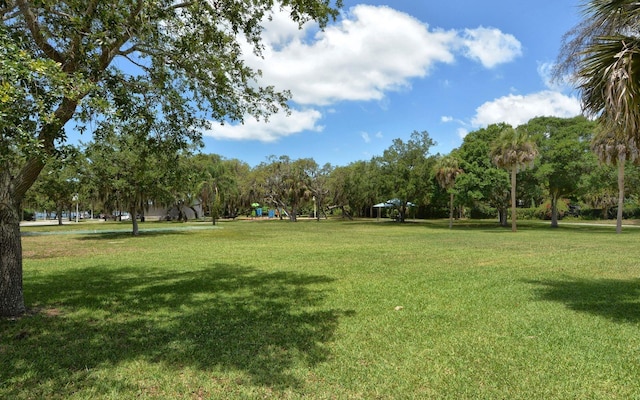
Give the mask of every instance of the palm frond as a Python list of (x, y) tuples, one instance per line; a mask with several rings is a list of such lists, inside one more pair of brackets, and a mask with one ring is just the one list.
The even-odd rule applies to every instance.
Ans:
[(519, 129), (515, 129), (507, 125), (493, 144), (491, 151), (490, 156), (494, 164), (500, 168), (511, 169), (514, 165), (518, 170), (531, 167), (535, 159), (538, 155), (538, 150), (535, 142), (531, 139), (526, 131)]
[(640, 124), (640, 38), (635, 38), (624, 36), (612, 36), (602, 38), (585, 52), (586, 56), (578, 73), (582, 95), (583, 110), (590, 115), (599, 117), (614, 130), (623, 132), (628, 135), (634, 136), (638, 135)]

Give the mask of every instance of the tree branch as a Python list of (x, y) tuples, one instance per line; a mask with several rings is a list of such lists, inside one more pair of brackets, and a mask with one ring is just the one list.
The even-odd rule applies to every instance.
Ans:
[(116, 55), (118, 55), (126, 57), (131, 54), (137, 51), (143, 51), (138, 44), (135, 44), (125, 50), (123, 49), (118, 51)]
[[(54, 122), (44, 125), (39, 131), (38, 138), (44, 145), (45, 152), (51, 153), (54, 147), (54, 142), (63, 126), (73, 117), (78, 101), (67, 98), (64, 98), (62, 102), (54, 113)], [(44, 165), (44, 160), (40, 157), (32, 157), (26, 161), (19, 173), (15, 178), (14, 194), (16, 199), (22, 199), (29, 188), (33, 185)]]
[(192, 5), (196, 3), (197, 2), (191, 1), (186, 1), (181, 3), (175, 4), (169, 7), (168, 9), (174, 9), (172, 10), (183, 8), (185, 8)]
[(52, 60), (64, 65), (65, 58), (53, 47), (49, 44), (43, 34), (40, 26), (35, 15), (25, 0), (18, 0), (17, 4), (21, 12), (25, 19), (28, 28), (32, 35), (37, 46)]
[(118, 54), (121, 55), (130, 62), (134, 65), (148, 72), (150, 71), (150, 68), (142, 64), (135, 61), (126, 54)]
[(103, 46), (101, 55), (100, 56), (100, 72), (107, 68), (115, 56), (119, 54), (121, 48), (132, 36), (131, 29), (136, 26), (136, 19), (140, 14), (143, 8), (144, 0), (138, 0), (135, 8), (129, 16), (126, 26), (128, 27), (120, 38), (119, 38), (110, 46)]
[(1, 8), (0, 9), (0, 16), (2, 16), (2, 20), (7, 20), (12, 18), (19, 14), (19, 10), (17, 10), (17, 4), (13, 2), (6, 2), (5, 6)]
[(99, 0), (93, 0), (89, 2), (84, 13), (84, 23), (82, 27), (78, 31), (71, 43), (69, 53), (73, 55), (81, 45), (81, 41), (82, 35), (86, 35), (88, 30), (90, 29), (91, 22), (95, 14), (96, 8)]

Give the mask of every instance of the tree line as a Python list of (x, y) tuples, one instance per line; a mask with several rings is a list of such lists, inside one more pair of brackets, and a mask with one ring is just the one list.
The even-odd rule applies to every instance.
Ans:
[[(219, 155), (195, 153), (186, 143), (176, 146), (159, 136), (139, 135), (139, 128), (111, 130), (80, 148), (66, 146), (47, 164), (41, 177), (27, 194), (25, 205), (37, 210), (72, 210), (77, 199), (81, 209), (109, 215), (121, 210), (142, 218), (151, 205), (179, 209), (192, 208), (197, 218), (208, 217), (215, 223), (217, 219), (250, 213), (255, 203), (280, 211), (279, 215), (295, 221), (298, 215), (312, 215), (318, 218), (339, 212), (344, 217), (375, 217), (374, 204), (395, 199), (394, 207), (382, 211), (386, 217), (396, 213), (400, 221), (405, 221), (411, 203), (414, 215), (421, 218), (459, 217), (495, 218), (506, 226), (509, 207), (516, 201), (520, 217), (549, 219), (554, 227), (565, 213), (589, 218), (608, 218), (618, 205), (618, 168), (611, 163), (611, 151), (596, 145), (598, 123), (583, 117), (568, 118), (538, 117), (515, 129), (507, 124), (495, 124), (469, 133), (464, 139), (462, 145), (446, 155), (429, 153), (435, 144), (426, 131), (412, 133), (408, 140), (395, 139), (381, 155), (344, 166), (320, 165), (310, 158), (292, 159), (285, 155), (271, 156), (254, 168), (238, 159), (227, 159)], [(634, 217), (638, 212), (636, 184), (640, 178), (640, 171), (630, 159), (619, 165), (627, 164), (623, 211)], [(527, 145), (512, 155), (514, 142)], [(133, 217), (135, 234), (138, 224)]]

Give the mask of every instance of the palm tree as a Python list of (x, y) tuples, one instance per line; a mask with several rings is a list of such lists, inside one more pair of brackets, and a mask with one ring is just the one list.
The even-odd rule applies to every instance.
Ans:
[(589, 115), (598, 117), (607, 130), (613, 131), (620, 135), (639, 139), (640, 127), (640, 37), (638, 29), (638, 19), (640, 15), (640, 8), (637, 2), (625, 1), (610, 1), (588, 0), (583, 4), (584, 21), (568, 32), (565, 36), (555, 73), (556, 78), (561, 78), (567, 74), (572, 77), (580, 92), (584, 111)]
[(618, 195), (618, 204), (616, 228), (616, 233), (621, 233), (624, 202), (625, 182), (624, 184), (625, 162), (628, 160), (634, 162), (639, 159), (638, 148), (634, 137), (630, 137), (608, 130), (601, 130), (594, 138), (591, 146), (601, 162), (611, 165), (617, 165)]
[(439, 159), (434, 167), (436, 180), (441, 187), (449, 192), (450, 196), (449, 207), (449, 229), (452, 229), (453, 221), (453, 211), (454, 195), (453, 188), (455, 184), (456, 177), (464, 171), (459, 168), (457, 159), (451, 156), (447, 156)]
[(530, 139), (528, 133), (523, 130), (517, 130), (507, 124), (501, 132), (499, 137), (494, 141), (490, 154), (492, 161), (497, 167), (506, 169), (511, 172), (511, 185), (512, 231), (516, 233), (516, 175), (522, 169), (532, 166), (534, 161), (538, 154), (538, 150), (534, 141)]
[(640, 37), (638, 29), (638, 19), (640, 15), (640, 8), (637, 2), (623, 1), (604, 1), (590, 0), (585, 3), (584, 12), (585, 20), (566, 35), (556, 76), (566, 73), (571, 74), (580, 91), (584, 112), (598, 118), (602, 130), (592, 143), (592, 148), (603, 162), (618, 165), (618, 205), (617, 232), (621, 232), (622, 204), (624, 197), (624, 165), (626, 160), (636, 160), (638, 150), (636, 144), (640, 142)]

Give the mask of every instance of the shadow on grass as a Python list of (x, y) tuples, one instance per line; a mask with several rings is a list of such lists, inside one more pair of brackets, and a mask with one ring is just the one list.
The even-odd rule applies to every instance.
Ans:
[[(435, 230), (458, 231), (480, 231), (490, 233), (507, 233), (511, 234), (511, 225), (510, 221), (504, 226), (499, 224), (499, 222), (494, 220), (478, 220), (466, 219), (454, 221), (452, 229), (450, 229), (448, 219), (418, 220), (408, 220), (403, 223), (396, 222), (388, 219), (382, 219), (378, 221), (371, 220), (347, 222), (350, 224), (359, 224), (381, 228), (388, 228), (392, 226), (403, 227), (407, 229), (418, 228), (426, 228)], [(569, 232), (600, 233), (615, 233), (615, 225), (607, 224), (601, 224), (586, 222), (564, 221), (560, 221), (558, 228), (551, 228), (551, 221), (535, 220), (519, 220), (517, 223), (517, 231), (524, 231)], [(640, 234), (640, 229), (636, 226), (630, 225), (623, 227), (623, 234)]]
[[(89, 240), (98, 239), (107, 239), (132, 237), (132, 227), (127, 228), (109, 229), (103, 229), (45, 230), (40, 231), (30, 230), (21, 232), (21, 235), (26, 237), (31, 236), (66, 235), (82, 235), (81, 239)], [(210, 225), (192, 226), (194, 225), (167, 227), (168, 226), (158, 227), (144, 225), (139, 228), (139, 236), (144, 237), (164, 235), (175, 234), (184, 234), (192, 231), (211, 230), (216, 230), (220, 227)]]
[(626, 280), (602, 279), (577, 279), (526, 281), (537, 287), (535, 291), (541, 300), (560, 302), (572, 310), (603, 316), (617, 322), (627, 322), (636, 323), (640, 322), (640, 279)]
[(80, 241), (111, 240), (131, 239), (140, 238), (175, 235), (185, 235), (190, 233), (189, 230), (158, 229), (160, 230), (141, 230), (138, 236), (134, 236), (131, 230), (127, 231), (112, 231), (82, 232), (76, 239)]
[(298, 387), (303, 383), (291, 372), (294, 368), (309, 367), (326, 360), (329, 355), (327, 344), (331, 341), (341, 317), (353, 313), (322, 308), (327, 283), (333, 282), (331, 278), (286, 272), (269, 273), (249, 268), (214, 263), (208, 269), (182, 273), (153, 269), (143, 272), (138, 269), (111, 269), (101, 266), (31, 278), (25, 285), (25, 296), (37, 305), (46, 305), (47, 309), (32, 316), (13, 321), (0, 320), (0, 393), (10, 397), (40, 396), (47, 397), (44, 386), (58, 390), (56, 397), (65, 397), (83, 385), (106, 393), (114, 388), (135, 384), (112, 378), (98, 378), (88, 372), (132, 361), (143, 360), (178, 373), (185, 365), (204, 371), (242, 371), (252, 385), (265, 386), (279, 390)]
[(378, 220), (358, 220), (345, 222), (346, 225), (358, 225), (369, 226), (382, 229), (386, 229), (394, 227), (405, 229), (424, 229), (426, 228), (434, 230), (459, 231), (469, 231), (467, 230), (490, 232), (510, 232), (512, 226), (501, 226), (497, 221), (479, 220), (459, 220), (455, 221), (451, 230), (448, 224), (448, 220), (417, 220), (409, 219), (404, 222), (397, 222), (387, 218)]

